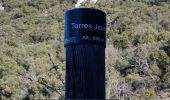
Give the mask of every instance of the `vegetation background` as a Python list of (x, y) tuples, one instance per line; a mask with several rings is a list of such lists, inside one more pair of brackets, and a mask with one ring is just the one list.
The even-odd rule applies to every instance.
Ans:
[[(75, 0), (0, 0), (1, 5), (0, 14), (0, 99), (4, 100), (9, 99), (14, 100), (22, 99), (24, 100), (37, 99), (64, 98), (64, 81), (65, 59), (65, 53), (63, 44), (64, 18), (64, 14), (66, 10), (74, 8)], [(158, 99), (163, 100), (168, 100), (170, 97), (170, 0), (99, 0), (94, 7), (102, 10), (107, 13), (107, 37), (106, 60), (106, 99), (137, 100), (154, 100)], [(85, 7), (90, 7), (90, 5), (85, 5)]]

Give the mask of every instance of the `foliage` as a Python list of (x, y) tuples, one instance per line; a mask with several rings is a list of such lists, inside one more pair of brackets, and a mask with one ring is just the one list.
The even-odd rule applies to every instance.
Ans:
[(149, 99), (154, 99), (156, 96), (156, 94), (154, 90), (152, 89), (145, 89), (144, 92), (146, 98)]
[[(64, 25), (64, 15), (65, 11), (74, 8), (75, 0), (0, 0), (4, 8), (4, 11), (0, 11), (0, 99), (28, 99), (57, 99), (64, 97), (64, 79), (65, 61), (63, 41)], [(106, 61), (106, 99), (119, 99), (126, 100), (130, 99), (134, 100), (157, 99), (163, 99), (158, 95), (163, 94), (165, 90), (170, 88), (170, 13), (170, 4), (169, 0), (98, 0), (97, 4), (92, 6), (107, 13), (107, 36)], [(83, 7), (93, 7), (90, 5), (86, 5)], [(165, 99), (169, 97), (166, 95)]]

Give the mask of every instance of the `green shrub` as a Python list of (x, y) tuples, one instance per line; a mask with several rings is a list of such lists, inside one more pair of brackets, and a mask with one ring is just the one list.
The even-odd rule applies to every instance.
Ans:
[(127, 82), (132, 84), (133, 82), (138, 81), (142, 78), (138, 75), (140, 74), (136, 74), (132, 73), (133, 74), (128, 74), (125, 78), (125, 79)]
[(156, 98), (156, 91), (155, 93), (154, 89), (150, 88), (144, 90), (144, 95), (146, 99), (152, 99)]
[(156, 75), (159, 76), (161, 72), (157, 64), (155, 63), (151, 65), (150, 68), (152, 72), (152, 75)]

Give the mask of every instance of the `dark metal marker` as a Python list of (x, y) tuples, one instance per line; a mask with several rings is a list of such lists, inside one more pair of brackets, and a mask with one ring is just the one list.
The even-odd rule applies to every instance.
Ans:
[(68, 10), (65, 15), (65, 36), (64, 40), (66, 51), (66, 74), (65, 95), (65, 99), (105, 99), (105, 58), (106, 36), (106, 14), (103, 12), (97, 9), (87, 8), (77, 8), (72, 10)]

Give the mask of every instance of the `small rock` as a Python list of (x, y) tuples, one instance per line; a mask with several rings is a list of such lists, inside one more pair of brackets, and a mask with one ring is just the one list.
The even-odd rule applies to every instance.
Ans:
[(0, 11), (3, 11), (4, 9), (3, 5), (0, 3)]

